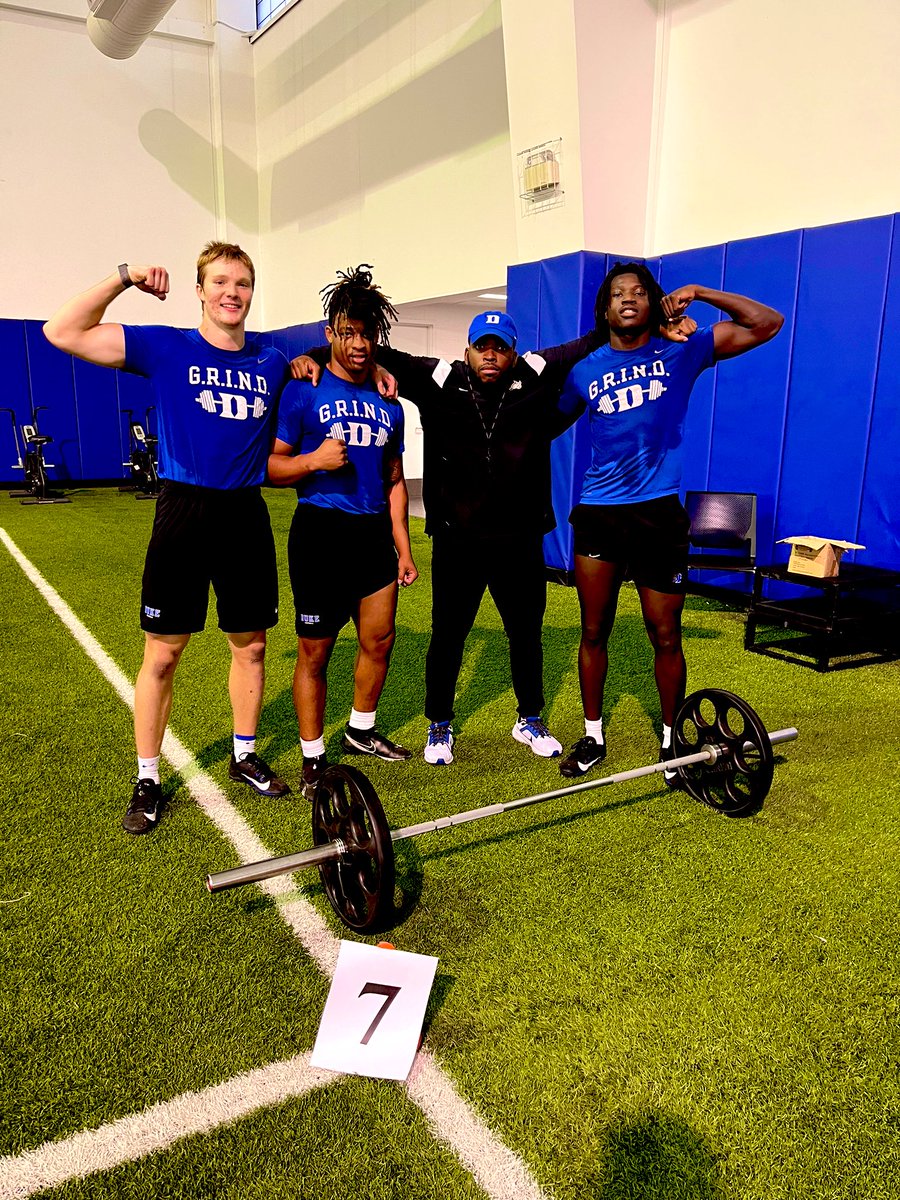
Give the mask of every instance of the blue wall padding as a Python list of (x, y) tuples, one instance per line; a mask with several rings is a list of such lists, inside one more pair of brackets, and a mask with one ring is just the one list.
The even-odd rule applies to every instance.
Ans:
[[(757, 561), (786, 562), (789, 548), (776, 542), (787, 535), (810, 534), (858, 541), (867, 547), (852, 557), (863, 564), (900, 569), (900, 259), (900, 215), (765, 236), (646, 260), (667, 291), (687, 283), (698, 283), (750, 296), (772, 305), (786, 316), (783, 330), (773, 342), (703, 374), (694, 389), (686, 423), (683, 489), (753, 491), (758, 495)], [(592, 327), (593, 291), (609, 264), (629, 256), (583, 253), (509, 268), (507, 306), (520, 328), (534, 329), (542, 347), (576, 336)], [(544, 542), (548, 566), (571, 569), (574, 564), (566, 523), (586, 466), (584, 419), (553, 445), (552, 469), (558, 532)], [(690, 310), (700, 324), (715, 322), (719, 315), (707, 305), (694, 304)], [(706, 580), (748, 587), (746, 577), (704, 574)]]
[[(890, 217), (807, 231), (804, 236), (790, 377), (786, 434), (782, 464), (776, 536), (783, 537), (795, 532), (817, 532), (851, 539), (857, 526), (880, 344), (893, 223)], [(839, 295), (843, 295), (841, 330), (829, 330), (828, 313)]]
[[(5, 381), (2, 406), (14, 411), (16, 430), (23, 421), (28, 421), (31, 408), (31, 399), (24, 330), (24, 321), (0, 320), (0, 361), (4, 363)], [(12, 481), (21, 481), (22, 473), (16, 466), (18, 456), (9, 412), (0, 412), (0, 478)]]
[(857, 560), (900, 564), (900, 216), (894, 216), (891, 258), (883, 320), (881, 348), (867, 446), (868, 450), (863, 477), (859, 524), (856, 537), (849, 538), (867, 546), (866, 552), (857, 552)]
[[(0, 321), (0, 352), (8, 381), (5, 407), (14, 409), (17, 429), (32, 422), (32, 405), (47, 408), (37, 414), (40, 432), (54, 438), (45, 450), (49, 479), (70, 484), (86, 481), (120, 480), (131, 474), (126, 464), (130, 450), (127, 408), (149, 433), (158, 434), (154, 401), (148, 380), (122, 371), (112, 371), (74, 358), (51, 346), (43, 335), (41, 321), (4, 319)], [(325, 342), (323, 321), (280, 329), (259, 335), (267, 343), (277, 345), (289, 358)], [(16, 452), (9, 414), (0, 413), (0, 481), (21, 484), (23, 473), (15, 468)]]
[[(74, 359), (51, 346), (44, 337), (40, 321), (26, 320), (24, 325), (32, 401), (36, 407), (47, 405), (47, 411), (37, 413), (40, 432), (52, 437), (54, 441), (45, 448), (45, 460), (49, 464), (48, 475), (51, 480), (78, 480), (85, 477), (82, 472), (74, 387)], [(102, 429), (98, 429), (98, 437), (103, 435)], [(30, 413), (24, 420), (30, 421)]]
[[(122, 470), (122, 463), (127, 457), (127, 450), (123, 452), (117, 372), (79, 360), (73, 359), (74, 389), (77, 435), (81, 459), (79, 476), (72, 472), (69, 478), (97, 479), (113, 477)], [(113, 465), (118, 464), (118, 470), (108, 471), (110, 456), (114, 456)]]
[(509, 267), (507, 274), (507, 301), (506, 310), (513, 319), (517, 327), (519, 351), (536, 350), (542, 345), (539, 338), (540, 292), (541, 282), (541, 262), (534, 262)]
[[(717, 374), (707, 479), (698, 482), (698, 490), (756, 491), (758, 496), (757, 527), (757, 553), (759, 562), (774, 561), (775, 505), (783, 446), (793, 323), (802, 236), (796, 231), (767, 238), (766, 254), (761, 255), (755, 239), (733, 242), (727, 246), (723, 290), (765, 300), (785, 315), (785, 325), (777, 338), (749, 354), (730, 361)], [(739, 587), (740, 577), (704, 572), (703, 580), (714, 585)]]

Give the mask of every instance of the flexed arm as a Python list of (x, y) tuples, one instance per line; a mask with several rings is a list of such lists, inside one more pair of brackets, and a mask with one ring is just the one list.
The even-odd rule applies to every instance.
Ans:
[(690, 283), (670, 293), (662, 299), (663, 311), (671, 324), (677, 325), (694, 299), (708, 303), (728, 314), (730, 320), (717, 323), (713, 328), (715, 360), (719, 360), (737, 356), (765, 343), (776, 335), (782, 327), (784, 319), (775, 309), (747, 297)]
[(308, 475), (319, 470), (332, 471), (339, 470), (347, 464), (348, 456), (345, 443), (327, 436), (316, 449), (305, 454), (293, 454), (293, 445), (275, 437), (268, 461), (267, 472), (270, 482), (277, 486), (285, 486), (295, 484)]
[(98, 365), (121, 368), (125, 361), (125, 339), (122, 324), (102, 322), (108, 304), (131, 285), (164, 301), (169, 290), (169, 277), (166, 269), (159, 266), (127, 266), (112, 273), (102, 281), (68, 301), (44, 324), (43, 331), (48, 340), (59, 349)]

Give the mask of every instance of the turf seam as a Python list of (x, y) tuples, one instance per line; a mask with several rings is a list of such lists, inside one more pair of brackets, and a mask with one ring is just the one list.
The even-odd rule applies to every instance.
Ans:
[[(495, 1135), (460, 1094), (428, 1049), (420, 1049), (405, 1087), (408, 1095), (423, 1113), (435, 1137), (448, 1146), (492, 1200), (541, 1200), (545, 1196), (523, 1160)], [(242, 862), (252, 862), (272, 855), (212, 778), (201, 769), (182, 742), (167, 729), (162, 748), (164, 757), (181, 775), (190, 794), (234, 848)], [(133, 684), (57, 592), (1, 527), (0, 540), (42, 597), (127, 706), (133, 711)], [(276, 909), (326, 976), (332, 977), (341, 943), (312, 904), (298, 895), (291, 876), (261, 882), (260, 889), (279, 901)], [(86, 1165), (85, 1148), (93, 1138), (102, 1143), (119, 1122), (114, 1122), (0, 1161), (0, 1196), (22, 1197), (38, 1189), (6, 1191), (7, 1181), (16, 1167), (76, 1141), (79, 1149), (72, 1161), (72, 1174), (55, 1180), (57, 1186), (67, 1178), (89, 1175), (105, 1166)], [(143, 1120), (153, 1109), (120, 1120)], [(207, 1092), (187, 1093), (186, 1097), (207, 1096)], [(184, 1096), (163, 1103), (177, 1106)], [(255, 1108), (275, 1102), (263, 1099)], [(226, 1087), (235, 1080), (214, 1087)]]

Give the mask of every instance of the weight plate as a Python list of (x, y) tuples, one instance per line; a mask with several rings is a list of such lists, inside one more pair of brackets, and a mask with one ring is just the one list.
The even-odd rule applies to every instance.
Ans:
[(723, 689), (704, 689), (687, 696), (675, 719), (673, 737), (676, 757), (696, 753), (708, 745), (719, 746), (722, 752), (716, 762), (693, 764), (678, 769), (683, 788), (693, 797), (730, 817), (750, 815), (760, 809), (771, 785), (774, 765), (772, 746), (765, 727), (755, 710), (743, 699)]
[(339, 858), (318, 867), (327, 898), (343, 924), (360, 933), (369, 933), (387, 924), (393, 912), (395, 869), (393, 846), (386, 817), (374, 786), (362, 772), (350, 766), (334, 764), (327, 767), (315, 789), (312, 802), (312, 833), (315, 846), (341, 839), (346, 846), (346, 853)]

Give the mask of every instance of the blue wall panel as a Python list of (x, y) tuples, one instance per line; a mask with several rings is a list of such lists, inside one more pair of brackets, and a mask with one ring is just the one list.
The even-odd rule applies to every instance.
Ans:
[(508, 267), (507, 272), (507, 298), (506, 310), (515, 322), (518, 333), (518, 345), (521, 350), (536, 350), (543, 344), (539, 338), (539, 320), (541, 277), (541, 262), (535, 262)]
[[(729, 243), (726, 250), (724, 290), (764, 301), (785, 315), (785, 323), (779, 335), (769, 343), (718, 367), (708, 477), (704, 490), (752, 491), (758, 494), (757, 553), (759, 562), (774, 562), (775, 511), (783, 448), (788, 378), (790, 369), (795, 305), (799, 274), (802, 234), (796, 231)], [(738, 583), (733, 576), (727, 583)]]
[(85, 478), (82, 468), (75, 403), (73, 366), (75, 359), (51, 346), (43, 334), (41, 321), (26, 320), (24, 324), (33, 403), (37, 407), (46, 406), (47, 411), (38, 412), (39, 431), (53, 438), (53, 442), (45, 448), (45, 459), (49, 467), (48, 476), (51, 480), (79, 480)]
[[(0, 361), (4, 363), (5, 381), (2, 403), (3, 407), (13, 410), (17, 432), (21, 424), (29, 421), (31, 413), (31, 399), (23, 321), (4, 319), (0, 321)], [(0, 479), (20, 485), (24, 474), (16, 465), (19, 457), (9, 413), (0, 412)]]
[(117, 372), (76, 359), (73, 362), (77, 428), (82, 470), (80, 478), (91, 480), (116, 479), (123, 475), (122, 462), (128, 451), (123, 454), (119, 415)]
[(848, 538), (865, 545), (867, 549), (857, 555), (859, 562), (900, 564), (900, 216), (895, 216), (893, 222), (891, 259), (883, 324), (878, 372), (874, 394), (858, 525), (855, 537), (852, 533)]
[[(861, 482), (865, 465), (891, 245), (892, 219), (887, 217), (809, 230), (804, 233), (789, 388), (786, 431), (776, 523), (776, 537), (807, 534), (853, 540), (858, 521)], [(834, 308), (841, 309), (840, 328), (834, 329)]]

